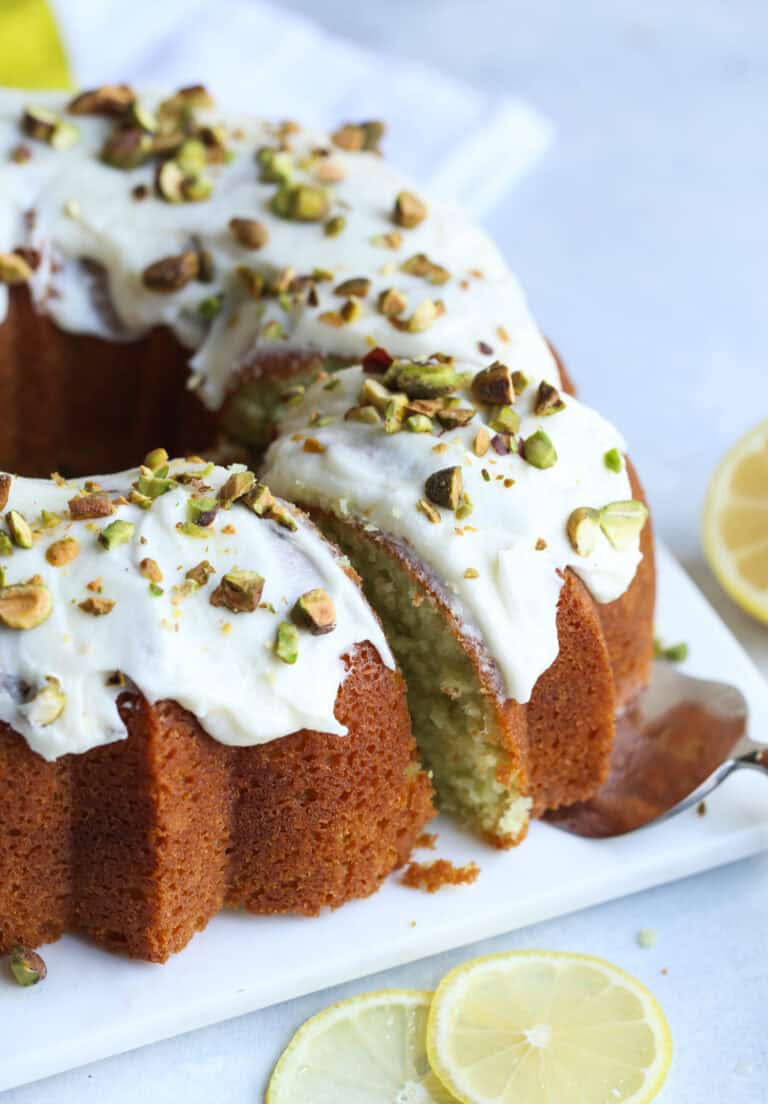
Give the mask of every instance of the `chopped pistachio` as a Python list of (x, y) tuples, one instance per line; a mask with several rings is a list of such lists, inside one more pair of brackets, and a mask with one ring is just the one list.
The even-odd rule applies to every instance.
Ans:
[(459, 428), (468, 425), (472, 420), (476, 413), (474, 408), (451, 407), (438, 411), (436, 415), (438, 421), (444, 428), (451, 429)]
[(428, 209), (425, 203), (416, 195), (408, 191), (402, 191), (396, 196), (392, 217), (394, 222), (399, 226), (409, 229), (417, 227), (427, 216)]
[(13, 553), (14, 547), (11, 539), (5, 532), (0, 532), (0, 556), (5, 557), (10, 557)]
[(25, 583), (0, 587), (0, 623), (9, 629), (24, 630), (33, 629), (41, 624), (50, 616), (52, 609), (52, 598), (48, 589), (37, 576)]
[(148, 468), (153, 472), (157, 472), (161, 468), (169, 462), (169, 456), (167, 452), (164, 448), (157, 448), (150, 451), (144, 458), (143, 465)]
[(252, 612), (257, 609), (263, 592), (265, 581), (263, 577), (254, 571), (234, 570), (223, 576), (221, 581), (209, 598), (211, 606), (227, 608), (234, 613)]
[(385, 382), (403, 392), (411, 399), (427, 399), (443, 397), (455, 391), (459, 385), (460, 379), (451, 362), (395, 360), (387, 371)]
[(674, 662), (682, 662), (688, 657), (689, 651), (688, 643), (684, 642), (669, 646), (665, 646), (657, 636), (653, 643), (654, 658)]
[(386, 406), (384, 413), (384, 429), (387, 434), (397, 433), (402, 429), (404, 420), (406, 415), (407, 399), (405, 395), (399, 394), (392, 394)]
[(473, 393), (476, 400), (482, 403), (497, 406), (507, 406), (513, 404), (515, 400), (515, 390), (510, 369), (504, 364), (496, 360), (489, 368), (479, 371), (474, 377), (472, 384)]
[(237, 242), (245, 248), (257, 250), (263, 248), (269, 240), (269, 233), (267, 227), (260, 221), (250, 218), (233, 217), (229, 222), (230, 229)]
[(399, 231), (391, 231), (386, 233), (374, 235), (371, 239), (371, 243), (375, 246), (387, 248), (393, 250), (397, 250), (402, 246), (403, 236)]
[(78, 557), (80, 550), (80, 546), (78, 540), (70, 535), (52, 543), (45, 552), (47, 562), (55, 567), (62, 567), (72, 562)]
[(233, 472), (218, 491), (218, 500), (223, 509), (228, 509), (239, 499), (251, 491), (256, 481), (254, 473), (250, 471)]
[(638, 537), (648, 519), (648, 511), (644, 503), (637, 500), (626, 500), (607, 504), (600, 510), (599, 517), (600, 528), (613, 546), (618, 549), (625, 547)]
[(389, 288), (382, 291), (378, 298), (377, 304), (379, 312), (389, 318), (393, 318), (397, 317), (405, 311), (407, 307), (407, 298), (403, 293), (393, 288)]
[(89, 597), (77, 604), (79, 608), (84, 612), (92, 616), (97, 617), (105, 616), (112, 612), (115, 605), (115, 600), (98, 597)]
[(512, 445), (512, 439), (509, 434), (501, 433), (497, 433), (490, 439), (490, 447), (499, 455), (509, 455)]
[(524, 392), (530, 383), (529, 378), (522, 372), (516, 369), (512, 374), (512, 381), (515, 393), (518, 396)]
[(20, 254), (13, 252), (0, 252), (0, 283), (8, 285), (18, 285), (26, 283), (32, 276), (33, 270), (27, 261)]
[(366, 405), (372, 405), (379, 411), (383, 413), (392, 397), (392, 392), (378, 380), (368, 377), (364, 381), (358, 397), (360, 403)]
[(41, 514), (40, 523), (42, 528), (47, 529), (51, 529), (57, 527), (61, 522), (61, 518), (58, 514), (42, 509)]
[(266, 322), (262, 329), (261, 334), (262, 338), (266, 341), (280, 341), (285, 335), (284, 325), (278, 319), (273, 319)]
[(418, 500), (417, 507), (427, 518), (433, 524), (439, 523), (441, 519), (439, 512), (434, 507), (427, 499), (422, 498)]
[(17, 983), (24, 987), (30, 987), (45, 979), (47, 972), (47, 967), (42, 957), (34, 949), (17, 943), (12, 949), (10, 955), (10, 968), (13, 976)]
[(461, 501), (463, 490), (463, 481), (462, 470), (460, 466), (452, 466), (437, 471), (428, 477), (425, 483), (425, 493), (427, 498), (435, 504), (455, 511), (458, 507)]
[(278, 627), (274, 645), (274, 652), (278, 659), (287, 664), (293, 664), (298, 660), (299, 642), (298, 630), (295, 625), (289, 622), (283, 621)]
[(32, 157), (32, 150), (25, 144), (22, 143), (15, 146), (11, 151), (9, 157), (12, 162), (19, 165), (27, 163)]
[[(155, 475), (147, 468), (141, 469), (149, 474), (141, 474), (134, 488), (140, 495), (152, 500), (156, 499), (169, 492), (174, 487), (174, 480), (165, 476)], [(130, 497), (131, 502), (135, 501), (132, 495)], [(142, 505), (138, 501), (136, 505)]]
[(381, 423), (381, 416), (375, 406), (371, 405), (359, 405), (351, 407), (347, 410), (344, 416), (344, 421), (354, 421), (366, 424), (373, 425)]
[(33, 546), (33, 538), (32, 529), (22, 514), (19, 511), (11, 509), (7, 514), (5, 519), (9, 534), (13, 542), (17, 547), (30, 550)]
[(136, 94), (128, 84), (106, 84), (94, 89), (82, 91), (69, 102), (67, 109), (69, 113), (77, 115), (100, 115), (121, 116), (132, 106), (136, 98)]
[(292, 616), (299, 625), (307, 627), (313, 635), (324, 635), (334, 630), (336, 626), (336, 613), (334, 603), (328, 592), (320, 587), (309, 591), (300, 596), (293, 608)]
[(578, 555), (584, 557), (590, 556), (594, 550), (599, 530), (599, 514), (597, 510), (586, 507), (580, 507), (572, 511), (567, 522), (567, 532), (571, 545)]
[(557, 462), (557, 453), (548, 435), (542, 430), (537, 430), (523, 442), (523, 458), (531, 465), (540, 469), (546, 469), (551, 467)]
[(275, 505), (275, 499), (268, 487), (262, 483), (257, 483), (250, 492), (243, 496), (242, 502), (259, 517), (266, 517)]
[(153, 154), (153, 138), (139, 127), (121, 127), (113, 132), (107, 139), (101, 150), (101, 160), (106, 164), (114, 168), (125, 170), (131, 170), (145, 163)]
[(621, 473), (623, 466), (621, 453), (618, 448), (612, 448), (604, 453), (604, 464), (607, 469), (615, 473)]
[(275, 502), (271, 507), (267, 515), (268, 519), (274, 521), (282, 527), (290, 531), (297, 531), (298, 524), (288, 509), (280, 504)]
[(290, 406), (295, 406), (301, 403), (306, 392), (306, 387), (302, 384), (296, 384), (281, 393), (280, 397), (282, 402)]
[(408, 431), (416, 433), (428, 433), (432, 431), (434, 427), (431, 418), (423, 414), (412, 414), (405, 418), (405, 427)]
[(346, 220), (344, 216), (340, 215), (332, 216), (325, 224), (324, 229), (325, 236), (330, 237), (337, 237), (342, 233), (346, 226)]
[(184, 199), (184, 185), (186, 177), (176, 160), (168, 159), (158, 167), (155, 177), (155, 184), (158, 194), (169, 203), (181, 203)]
[(26, 134), (35, 139), (46, 143), (59, 150), (65, 150), (75, 144), (79, 139), (79, 129), (71, 123), (61, 119), (48, 109), (38, 105), (26, 107), (22, 119), (22, 129)]
[(646, 928), (638, 931), (637, 936), (637, 942), (640, 947), (644, 949), (651, 949), (655, 947), (657, 943), (657, 932), (653, 929)]
[(212, 525), (218, 512), (219, 502), (215, 497), (208, 495), (192, 495), (187, 502), (187, 520), (194, 525), (202, 528), (206, 528)]
[(565, 404), (558, 390), (546, 381), (541, 381), (537, 393), (534, 404), (534, 413), (538, 416), (548, 416), (561, 411), (565, 408)]
[(349, 152), (380, 152), (380, 143), (385, 131), (385, 124), (379, 121), (372, 120), (358, 124), (346, 123), (331, 134), (331, 139), (335, 145)]
[(90, 520), (108, 516), (114, 512), (114, 507), (108, 496), (104, 493), (95, 493), (77, 496), (69, 500), (68, 504), (70, 513), (73, 520)]
[(444, 285), (450, 278), (451, 274), (445, 267), (435, 263), (424, 253), (417, 253), (404, 261), (401, 265), (401, 270), (408, 274), (427, 279), (431, 283), (435, 285)]
[(142, 275), (142, 281), (145, 287), (154, 292), (171, 293), (182, 289), (198, 275), (200, 263), (198, 253), (192, 250), (187, 250), (179, 254), (168, 256), (161, 259), (145, 268)]
[(489, 412), (488, 423), (491, 429), (497, 432), (509, 434), (511, 435), (516, 433), (520, 426), (520, 416), (511, 405), (502, 405), (498, 406), (493, 406)]
[(260, 168), (260, 178), (262, 182), (275, 183), (283, 185), (290, 183), (293, 173), (293, 156), (287, 151), (281, 150), (270, 147), (262, 147), (257, 151), (256, 158)]
[(401, 324), (409, 333), (422, 333), (429, 329), (444, 312), (442, 301), (428, 299), (421, 302), (409, 318)]
[(474, 505), (469, 495), (465, 492), (463, 492), (458, 506), (456, 510), (456, 518), (459, 520), (464, 520), (472, 514), (474, 507)]
[(151, 582), (158, 584), (163, 581), (163, 574), (161, 569), (156, 561), (150, 557), (146, 557), (141, 560), (139, 567), (140, 574)]
[(133, 537), (135, 532), (135, 526), (132, 522), (128, 522), (123, 520), (115, 520), (107, 526), (99, 533), (98, 540), (99, 544), (107, 550), (111, 550), (130, 541)]
[(203, 560), (185, 573), (185, 579), (192, 581), (199, 587), (205, 586), (215, 571), (214, 567), (207, 560)]
[(31, 702), (27, 705), (26, 714), (28, 721), (35, 726), (46, 727), (53, 723), (61, 716), (66, 706), (66, 695), (62, 690), (59, 680), (49, 675), (46, 681), (46, 685), (37, 692)]
[(198, 313), (205, 321), (210, 322), (214, 320), (220, 313), (223, 305), (223, 297), (220, 293), (205, 298), (198, 303), (197, 309)]
[(151, 582), (149, 586), (149, 590), (150, 594), (154, 597), (158, 597), (164, 595), (164, 589), (158, 584)]
[(283, 185), (273, 197), (270, 206), (273, 213), (284, 219), (299, 221), (308, 221), (312, 222), (323, 221), (327, 218), (329, 203), (325, 190), (308, 185), (301, 185)]
[(334, 288), (334, 294), (346, 297), (353, 296), (357, 298), (364, 298), (368, 295), (371, 285), (371, 280), (366, 277), (354, 277), (343, 281)]
[(474, 455), (481, 457), (487, 453), (490, 446), (490, 436), (487, 430), (482, 426), (477, 432), (474, 438), (472, 447)]

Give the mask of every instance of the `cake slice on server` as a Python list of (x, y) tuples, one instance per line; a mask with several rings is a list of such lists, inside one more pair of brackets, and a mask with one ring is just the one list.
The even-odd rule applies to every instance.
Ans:
[(606, 777), (617, 711), (646, 680), (650, 662), (654, 581), (652, 545), (646, 507), (617, 430), (561, 388), (558, 369), (543, 339), (530, 329), (504, 359), (481, 369), (446, 356), (407, 361), (376, 348), (362, 362), (310, 387), (280, 425), (280, 435), (267, 452), (263, 476), (276, 490), (302, 504), (351, 557), (404, 672), (417, 743), (434, 780), (440, 804), (502, 846), (513, 845), (525, 835), (529, 816), (591, 796)]

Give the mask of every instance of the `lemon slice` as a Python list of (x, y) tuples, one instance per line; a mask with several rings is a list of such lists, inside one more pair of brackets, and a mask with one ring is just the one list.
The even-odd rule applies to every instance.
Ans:
[(706, 554), (711, 567), (726, 592), (744, 609), (762, 621), (768, 622), (768, 420), (760, 424), (736, 444), (721, 461), (710, 483), (703, 517), (703, 537)]
[(428, 1053), (432, 1068), (455, 1097), (465, 1104), (643, 1104), (653, 1099), (664, 1082), (671, 1059), (671, 1037), (663, 1013), (651, 993), (635, 979), (607, 961), (575, 954), (529, 951), (479, 958), (453, 970), (440, 984), (434, 996), (428, 1024)]
[(453, 1099), (430, 1069), (426, 1052), (426, 1025), (432, 994), (418, 991), (387, 990), (361, 995), (336, 1004), (310, 1018), (296, 1033), (278, 1062), (268, 1087), (264, 1104), (454, 1104)]

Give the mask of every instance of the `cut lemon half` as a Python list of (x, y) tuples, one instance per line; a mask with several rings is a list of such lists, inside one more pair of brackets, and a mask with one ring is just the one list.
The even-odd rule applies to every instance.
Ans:
[(453, 1099), (430, 1070), (426, 1050), (426, 1025), (432, 993), (418, 991), (387, 990), (361, 995), (336, 1004), (310, 1018), (296, 1033), (275, 1067), (266, 1095), (265, 1104), (454, 1104)]
[(447, 974), (434, 995), (428, 1023), (428, 1054), (431, 1066), (451, 1093), (464, 1104), (645, 1104), (655, 1098), (666, 1077), (671, 1059), (671, 1037), (663, 1012), (651, 993), (638, 981), (614, 965), (600, 959), (575, 954), (525, 951), (476, 959)]
[(703, 537), (705, 550), (710, 566), (726, 592), (745, 610), (768, 624), (768, 419), (741, 439), (725, 456), (714, 473), (708, 490), (703, 519)]

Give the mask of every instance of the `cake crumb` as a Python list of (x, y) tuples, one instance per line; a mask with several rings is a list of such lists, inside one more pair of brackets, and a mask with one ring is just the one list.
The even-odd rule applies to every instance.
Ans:
[(422, 832), (417, 838), (415, 845), (418, 848), (433, 850), (435, 850), (438, 837), (437, 833)]
[(439, 859), (431, 863), (411, 862), (400, 879), (402, 884), (409, 888), (422, 889), (429, 893), (434, 893), (446, 886), (468, 885), (475, 882), (480, 873), (480, 869), (473, 861), (464, 866), (458, 867), (448, 860)]

